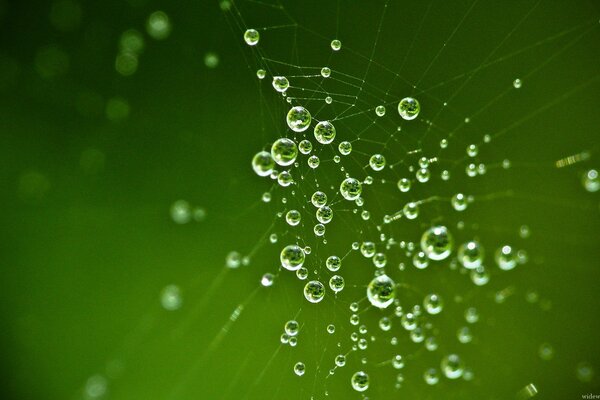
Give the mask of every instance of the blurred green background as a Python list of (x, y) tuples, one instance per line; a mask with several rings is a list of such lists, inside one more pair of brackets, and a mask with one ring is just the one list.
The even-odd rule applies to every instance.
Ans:
[[(421, 275), (410, 269), (399, 279), (421, 295), (436, 289), (448, 299), (437, 336), (452, 350), (464, 307), (449, 301), (457, 295), (480, 310), (483, 319), (475, 328), (475, 343), (458, 347), (475, 372), (475, 380), (424, 385), (422, 371), (440, 362), (408, 343), (399, 351), (408, 356), (404, 387), (396, 393), (394, 369), (373, 366), (395, 355), (375, 326), (382, 314), (372, 309), (360, 316), (378, 340), (365, 353), (371, 378), (370, 398), (513, 398), (527, 384), (534, 383), (544, 399), (576, 399), (587, 393), (600, 394), (598, 375), (600, 312), (597, 296), (600, 254), (598, 193), (586, 192), (581, 183), (582, 172), (598, 165), (600, 9), (597, 1), (412, 2), (388, 1), (379, 36), (377, 32), (385, 1), (232, 2), (228, 11), (217, 1), (0, 1), (0, 177), (3, 211), (0, 219), (3, 398), (28, 399), (102, 398), (127, 399), (266, 399), (361, 398), (349, 388), (349, 376), (361, 365), (358, 356), (326, 380), (339, 340), (347, 350), (350, 327), (348, 303), (364, 297), (364, 286), (372, 274), (370, 262), (353, 253), (346, 264), (348, 290), (313, 307), (301, 296), (302, 283), (283, 273), (271, 289), (258, 286), (263, 273), (277, 271), (279, 249), (287, 243), (269, 244), (264, 236), (276, 232), (284, 241), (294, 239), (276, 213), (283, 210), (281, 188), (273, 190), (273, 201), (265, 206), (259, 197), (272, 186), (251, 172), (251, 156), (287, 131), (283, 117), (289, 106), (273, 93), (269, 77), (274, 74), (294, 75), (299, 66), (328, 66), (361, 79), (376, 41), (376, 50), (366, 78), (368, 90), (389, 89), (392, 99), (412, 94), (421, 99), (423, 119), (432, 119), (464, 80), (493, 50), (496, 62), (473, 75), (437, 120), (443, 131), (425, 137), (426, 125), (414, 123), (398, 142), (435, 156), (439, 140), (470, 115), (473, 123), (459, 129), (442, 163), (455, 169), (449, 183), (436, 179), (414, 194), (416, 200), (434, 194), (451, 197), (458, 189), (476, 196), (513, 190), (515, 196), (473, 203), (463, 220), (492, 247), (507, 241), (527, 250), (531, 261), (522, 268), (494, 277), (487, 287), (479, 290), (456, 272), (431, 268)], [(498, 166), (506, 157), (512, 161), (512, 169), (493, 168), (476, 182), (463, 174), (464, 146), (499, 131), (502, 135), (481, 150), (480, 160)], [(379, 240), (356, 215), (345, 215), (346, 225), (328, 227), (329, 246), (343, 255), (352, 241)], [(381, 185), (364, 194), (374, 218), (398, 209), (406, 202), (394, 185)], [(462, 217), (445, 205), (424, 212), (419, 225), (394, 227), (398, 240), (417, 240), (423, 227), (438, 219), (453, 227)], [(267, 63), (242, 41), (243, 29), (291, 24), (290, 16), (300, 27), (261, 30), (261, 54), (287, 64)], [(297, 347), (278, 346), (284, 322), (296, 316), (303, 326)], [(198, 210), (198, 219), (179, 225), (171, 219), (171, 205), (181, 198)], [(171, 312), (161, 307), (161, 290), (171, 283), (181, 288), (182, 308)], [(382, 141), (400, 121), (392, 106), (381, 130), (366, 130), (365, 138)], [(169, 17), (168, 37), (153, 36), (147, 20), (158, 10)], [(349, 140), (369, 122), (360, 116), (340, 124), (338, 135)], [(225, 257), (232, 251), (253, 255), (249, 265), (233, 270), (225, 268)], [(589, 161), (557, 170), (555, 160), (586, 150), (592, 155)], [(340, 175), (332, 163), (324, 163), (318, 178), (336, 185)], [(589, 383), (576, 379), (579, 362), (588, 362), (596, 373)], [(515, 293), (502, 304), (494, 303), (494, 292), (510, 287)], [(544, 362), (537, 353), (544, 342), (555, 348), (552, 359)], [(292, 365), (301, 359), (308, 367), (304, 377), (293, 376)], [(330, 251), (313, 245), (315, 269)], [(332, 57), (329, 40), (340, 37), (343, 51)], [(388, 159), (404, 159), (406, 150), (390, 146)], [(517, 232), (523, 223), (531, 227), (531, 238), (520, 239)], [(256, 69), (267, 66), (269, 75), (261, 82), (256, 79)], [(347, 91), (349, 86), (333, 81), (328, 91)], [(325, 334), (327, 323), (336, 323), (338, 337)], [(523, 87), (517, 91), (511, 87), (514, 78), (523, 78)], [(241, 304), (244, 308), (236, 322), (227, 322)], [(362, 109), (379, 105), (366, 95)], [(526, 302), (526, 293), (538, 293), (538, 302)], [(311, 224), (301, 233), (312, 242)], [(392, 77), (401, 65), (403, 81)], [(457, 233), (459, 242), (472, 234)], [(425, 93), (410, 87), (417, 81)]]

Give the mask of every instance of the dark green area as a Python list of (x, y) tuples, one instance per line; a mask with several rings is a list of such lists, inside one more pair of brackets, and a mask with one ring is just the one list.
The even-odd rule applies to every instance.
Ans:
[[(408, 2), (390, 1), (378, 35), (384, 1), (283, 2), (283, 10), (241, 0), (227, 13), (214, 1), (4, 1), (0, 1), (0, 174), (1, 196), (0, 239), (3, 398), (42, 399), (82, 398), (87, 379), (98, 374), (108, 379), (107, 399), (311, 399), (361, 398), (348, 387), (351, 373), (363, 367), (372, 377), (368, 398), (459, 399), (511, 399), (527, 384), (534, 382), (542, 399), (576, 399), (587, 393), (600, 394), (599, 215), (598, 193), (585, 192), (580, 177), (587, 168), (598, 168), (600, 9), (596, 1), (492, 1)], [(290, 66), (325, 66), (361, 79), (367, 70), (365, 92), (389, 91), (388, 101), (412, 94), (421, 101), (421, 118), (437, 121), (431, 135), (423, 122), (402, 123), (392, 104), (377, 127), (369, 127), (373, 118), (362, 115), (339, 122), (337, 140), (351, 140), (364, 129), (364, 138), (385, 142), (393, 131), (396, 139), (384, 152), (388, 160), (415, 162), (406, 152), (419, 147), (429, 157), (439, 153), (438, 141), (460, 125), (439, 163), (452, 171), (450, 182), (438, 179), (442, 167), (433, 168), (434, 179), (404, 195), (393, 184), (363, 187), (366, 204), (374, 221), (412, 201), (435, 195), (449, 197), (458, 190), (478, 196), (511, 192), (512, 196), (477, 201), (460, 215), (446, 201), (424, 207), (416, 224), (399, 223), (391, 229), (397, 240), (416, 240), (433, 221), (448, 224), (458, 243), (478, 235), (486, 246), (490, 265), (494, 248), (507, 242), (528, 251), (530, 263), (504, 274), (494, 270), (490, 284), (480, 289), (444, 263), (434, 263), (425, 271), (390, 269), (394, 278), (409, 288), (399, 298), (412, 305), (433, 289), (446, 298), (446, 308), (435, 322), (442, 347), (460, 353), (476, 373), (472, 382), (442, 380), (436, 387), (426, 386), (421, 375), (427, 367), (438, 367), (441, 353), (430, 354), (410, 343), (396, 320), (391, 334), (379, 332), (377, 322), (385, 313), (370, 309), (360, 317), (378, 339), (327, 380), (339, 340), (347, 350), (351, 329), (349, 303), (362, 297), (373, 270), (372, 262), (352, 252), (341, 267), (348, 287), (334, 301), (330, 291), (320, 305), (308, 304), (301, 294), (303, 283), (284, 270), (272, 288), (259, 288), (261, 274), (277, 271), (279, 250), (295, 238), (277, 214), (283, 195), (293, 204), (314, 190), (308, 182), (293, 196), (274, 188), (272, 203), (264, 205), (259, 197), (273, 185), (251, 172), (251, 156), (282, 135), (291, 137), (283, 119), (289, 106), (273, 93), (270, 76), (316, 73)], [(379, 232), (339, 203), (327, 232), (328, 245), (316, 244), (308, 215), (301, 233), (313, 246), (309, 270), (328, 280), (323, 261), (331, 252), (343, 256), (353, 241), (378, 240)], [(137, 29), (146, 40), (135, 74), (122, 77), (114, 68), (122, 32)], [(261, 54), (287, 64), (269, 64), (267, 79), (258, 82), (255, 71), (266, 66), (242, 40), (244, 28), (291, 24), (287, 12), (300, 26), (261, 31)], [(481, 147), (479, 159), (490, 167), (487, 174), (472, 180), (464, 175), (465, 146), (500, 132), (498, 138)], [(181, 198), (207, 210), (206, 220), (178, 226), (169, 217), (170, 204)], [(457, 346), (455, 335), (465, 306), (477, 306), (483, 319), (473, 327), (475, 343)], [(173, 32), (164, 40), (151, 39), (144, 28), (149, 14), (162, 9), (170, 18)], [(184, 307), (171, 313), (160, 308), (160, 292), (168, 283), (181, 286)], [(285, 321), (297, 315), (302, 327), (298, 347), (277, 349)], [(340, 185), (339, 167), (329, 160), (335, 152), (325, 152), (317, 174), (323, 185)], [(403, 389), (394, 390), (395, 369), (375, 366), (399, 352), (407, 357)], [(223, 266), (230, 250), (248, 254), (259, 244), (249, 265), (230, 271)], [(588, 161), (557, 170), (554, 161), (585, 150), (592, 155)], [(580, 361), (591, 362), (596, 373), (591, 383), (581, 383), (574, 374)], [(366, 158), (356, 153), (348, 171), (363, 180)], [(546, 341), (556, 350), (552, 361), (541, 361), (537, 350)], [(502, 305), (494, 302), (494, 293), (508, 287), (515, 291)], [(219, 65), (212, 70), (203, 63), (206, 52), (218, 53)], [(308, 370), (302, 378), (293, 375), (292, 365), (303, 360)], [(350, 87), (332, 80), (328, 91), (353, 93)], [(369, 154), (378, 150), (377, 145), (358, 142), (354, 148)], [(382, 343), (394, 334), (402, 340), (396, 351)], [(380, 104), (365, 93), (360, 111)], [(519, 238), (518, 229), (524, 223), (532, 229), (531, 238)], [(245, 307), (235, 323), (227, 325), (231, 314), (241, 303)], [(343, 50), (333, 55), (328, 43), (338, 37)], [(335, 118), (344, 107), (337, 105), (319, 117)], [(528, 290), (539, 293), (540, 301), (532, 304), (524, 300)], [(262, 236), (275, 232), (281, 239), (273, 246)], [(320, 109), (324, 101), (310, 100), (304, 104), (311, 110)], [(440, 101), (451, 96), (467, 81), (445, 110)], [(498, 167), (506, 157), (513, 163), (509, 171)], [(330, 322), (338, 328), (333, 336), (324, 331)], [(389, 264), (411, 261), (396, 254)], [(494, 62), (467, 78), (485, 60)], [(522, 89), (512, 88), (514, 78), (523, 79)], [(461, 219), (467, 227), (462, 232), (454, 228)], [(370, 364), (359, 366), (363, 354)], [(463, 306), (451, 301), (458, 294)]]

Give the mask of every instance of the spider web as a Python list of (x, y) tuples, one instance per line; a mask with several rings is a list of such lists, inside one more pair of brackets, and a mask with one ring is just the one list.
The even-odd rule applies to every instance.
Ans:
[[(576, 261), (582, 276), (588, 276), (597, 250), (597, 200), (583, 190), (578, 168), (594, 158), (598, 139), (569, 122), (582, 118), (598, 122), (590, 106), (597, 103), (598, 68), (577, 56), (598, 50), (598, 11), (591, 5), (571, 9), (537, 0), (504, 5), (482, 1), (406, 4), (395, 2), (276, 2), (223, 0), (220, 5), (247, 64), (247, 79), (256, 79), (256, 93), (241, 93), (256, 107), (247, 134), (257, 137), (255, 151), (267, 150), (279, 137), (312, 142), (312, 152), (298, 155), (293, 165), (275, 169), (289, 171), (294, 182), (286, 187), (278, 183), (278, 174), (255, 179), (257, 203), (244, 208), (236, 220), (238, 224), (258, 224), (264, 233), (249, 246), (229, 255), (227, 263), (201, 295), (187, 301), (189, 310), (168, 334), (185, 339), (199, 320), (225, 320), (205, 340), (201, 354), (179, 354), (167, 398), (188, 398), (197, 393), (203, 398), (387, 398), (393, 396), (412, 398), (503, 398), (570, 395), (595, 387), (577, 380), (582, 366), (597, 359), (597, 345), (583, 342), (578, 347), (560, 338), (572, 329), (587, 295), (574, 293), (573, 286), (557, 284), (566, 260)], [(446, 226), (455, 240), (451, 256), (443, 261), (426, 260), (428, 267), (419, 268), (421, 236), (432, 226)], [(381, 310), (369, 304), (366, 284), (383, 271), (396, 282), (395, 304)], [(485, 249), (483, 279), (457, 260), (457, 247), (474, 239)], [(280, 267), (280, 250), (293, 243), (305, 249), (305, 278)], [(315, 191), (325, 192), (334, 215), (323, 236), (314, 235), (318, 223), (311, 197)], [(209, 305), (221, 298), (230, 280), (247, 281), (246, 292), (227, 297), (232, 304), (230, 316), (213, 316)], [(294, 133), (286, 124), (286, 113), (296, 105), (310, 110), (313, 122), (308, 130)], [(332, 144), (320, 144), (311, 133), (317, 121), (330, 121), (338, 131)], [(396, 108), (403, 97), (417, 98), (422, 108), (416, 120), (402, 120)], [(349, 176), (362, 182), (362, 198), (357, 202), (343, 199), (339, 184)], [(313, 279), (325, 284), (325, 298), (316, 305), (305, 300), (302, 288)], [(463, 366), (459, 379), (448, 379), (440, 362), (450, 354), (459, 354)], [(499, 268), (493, 254), (510, 245), (518, 265), (507, 272)], [(295, 346), (280, 338), (286, 320), (297, 320), (300, 327)], [(379, 268), (359, 250), (365, 242), (374, 244), (377, 254), (385, 254), (385, 265)], [(352, 389), (351, 376), (359, 370), (369, 374), (369, 387), (363, 394)], [(440, 314), (427, 313), (424, 298), (436, 293), (445, 303)], [(333, 274), (344, 276), (345, 288), (335, 295), (327, 283)], [(244, 31), (253, 28), (261, 34), (256, 47), (243, 42)], [(272, 79), (284, 75), (290, 84), (283, 94), (273, 89)], [(334, 254), (342, 260), (340, 271), (328, 271), (325, 260)], [(402, 315), (417, 314), (419, 330), (406, 328)], [(375, 153), (387, 160), (383, 170), (375, 171), (369, 162)], [(296, 227), (285, 222), (289, 210), (299, 210), (302, 219)], [(579, 154), (576, 167), (556, 168), (565, 157)], [(229, 377), (227, 387), (209, 385), (220, 373)], [(352, 143), (351, 153), (343, 156), (337, 147), (342, 140)], [(465, 211), (452, 204), (459, 193), (467, 200)], [(410, 220), (405, 205), (416, 204), (419, 216)], [(246, 336), (260, 336), (250, 349), (242, 347)], [(264, 287), (260, 283), (266, 274), (273, 274), (273, 286)], [(573, 232), (579, 223), (578, 235), (558, 238), (555, 232)], [(293, 373), (298, 361), (306, 367), (301, 377)], [(398, 189), (402, 178), (411, 182), (408, 192)], [(307, 164), (310, 156), (319, 158), (316, 169)], [(345, 366), (335, 366), (337, 355), (345, 356)], [(333, 39), (342, 41), (338, 52), (330, 47)], [(385, 317), (392, 323), (389, 330), (380, 328)], [(476, 309), (477, 322), (464, 316)], [(393, 365), (397, 355), (402, 356), (402, 367)], [(135, 345), (126, 344), (127, 353), (136, 353)], [(323, 66), (332, 70), (327, 78), (321, 73)], [(266, 71), (263, 80), (256, 76), (259, 69)], [(386, 107), (381, 117), (375, 110)], [(570, 300), (561, 298), (568, 289)]]

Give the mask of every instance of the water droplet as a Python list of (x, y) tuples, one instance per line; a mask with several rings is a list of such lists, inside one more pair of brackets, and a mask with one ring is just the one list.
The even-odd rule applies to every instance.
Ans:
[(296, 106), (291, 108), (288, 112), (286, 120), (289, 128), (295, 132), (302, 132), (308, 129), (312, 120), (310, 112), (305, 108), (301, 106)]
[(385, 167), (386, 163), (385, 157), (383, 155), (379, 154), (375, 154), (370, 157), (369, 162), (370, 167), (375, 171), (380, 171)]
[(274, 161), (279, 165), (284, 166), (288, 166), (294, 163), (298, 154), (298, 150), (295, 142), (290, 139), (286, 138), (281, 138), (276, 140), (273, 144), (271, 148), (271, 155)]
[(269, 287), (273, 285), (274, 281), (274, 275), (270, 273), (266, 273), (262, 276), (261, 281), (261, 285), (265, 287)]
[(346, 178), (340, 185), (340, 192), (344, 198), (344, 199), (352, 201), (357, 199), (361, 195), (362, 191), (362, 184), (357, 180), (353, 178)]
[(350, 142), (346, 141), (339, 142), (338, 149), (341, 155), (348, 155), (350, 154), (352, 150), (352, 146)]
[(291, 226), (296, 226), (300, 223), (301, 219), (301, 215), (299, 211), (295, 210), (291, 210), (286, 213), (286, 222)]
[(272, 85), (274, 89), (278, 92), (282, 93), (286, 92), (289, 87), (289, 82), (287, 78), (283, 76), (274, 76), (273, 78)]
[(443, 302), (440, 296), (436, 294), (432, 293), (433, 294), (428, 294), (425, 298), (423, 303), (425, 308), (428, 313), (433, 315), (438, 314), (442, 311), (443, 307)]
[(336, 135), (336, 130), (334, 126), (331, 122), (327, 121), (320, 121), (314, 128), (314, 136), (317, 141), (322, 144), (327, 144), (331, 143), (334, 139)]
[(451, 254), (453, 247), (453, 238), (445, 226), (434, 226), (426, 231), (422, 236), (420, 243), (422, 249), (430, 260), (444, 260)]
[(514, 88), (518, 89), (521, 88), (522, 84), (522, 83), (521, 79), (518, 78), (514, 80), (513, 83)]
[(398, 107), (398, 111), (401, 117), (405, 120), (411, 120), (415, 119), (418, 115), (420, 111), (420, 106), (419, 102), (415, 99), (410, 97), (406, 97), (399, 102)]
[(585, 189), (589, 192), (597, 192), (600, 188), (600, 176), (597, 170), (591, 169), (584, 173), (582, 180), (582, 183)]
[(304, 375), (305, 371), (305, 367), (304, 363), (300, 362), (297, 362), (294, 366), (294, 372), (297, 376), (301, 376)]
[(351, 379), (351, 384), (353, 389), (359, 392), (363, 392), (367, 390), (369, 386), (369, 375), (362, 371), (357, 371), (359, 372), (354, 373)]
[(293, 320), (288, 320), (283, 328), (288, 336), (296, 336), (298, 333), (299, 329), (299, 325), (297, 321)]
[(180, 308), (182, 304), (182, 296), (181, 291), (179, 287), (175, 285), (169, 285), (164, 287), (161, 293), (161, 304), (165, 310), (172, 311), (176, 310)]
[(461, 377), (463, 373), (464, 369), (463, 363), (461, 359), (458, 355), (454, 354), (449, 354), (442, 359), (441, 364), (441, 369), (446, 377), (449, 379), (456, 379)]
[(244, 41), (250, 46), (254, 46), (258, 44), (260, 37), (260, 35), (258, 31), (254, 29), (247, 29), (244, 34)]
[(459, 247), (457, 256), (458, 260), (465, 268), (470, 269), (474, 269), (482, 265), (484, 257), (484, 250), (482, 246), (476, 240), (472, 240), (463, 244)]
[(307, 300), (312, 303), (316, 303), (320, 302), (324, 298), (325, 290), (324, 285), (320, 281), (314, 280), (315, 281), (310, 281), (305, 285), (304, 290), (304, 295)]
[(301, 268), (305, 260), (305, 254), (303, 250), (299, 246), (295, 245), (288, 245), (281, 251), (280, 256), (281, 265), (286, 269), (291, 271), (295, 271)]
[(516, 266), (517, 262), (517, 253), (513, 250), (511, 246), (505, 245), (500, 248), (496, 251), (495, 258), (496, 262), (500, 269), (507, 271), (512, 269)]
[(330, 289), (336, 293), (337, 293), (343, 290), (345, 285), (344, 278), (338, 275), (335, 275), (330, 278), (329, 283)]
[(393, 303), (395, 296), (395, 283), (391, 278), (384, 274), (376, 277), (369, 283), (367, 290), (367, 297), (370, 303), (374, 306), (381, 309), (386, 308)]

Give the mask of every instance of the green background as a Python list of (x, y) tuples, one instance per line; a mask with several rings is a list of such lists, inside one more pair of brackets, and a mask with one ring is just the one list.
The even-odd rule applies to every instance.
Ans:
[[(251, 172), (251, 156), (287, 131), (283, 120), (288, 105), (271, 92), (269, 75), (298, 73), (294, 66), (262, 62), (242, 40), (243, 28), (290, 24), (284, 11), (252, 2), (241, 2), (225, 13), (216, 1), (125, 1), (62, 3), (58, 13), (52, 2), (0, 1), (0, 176), (3, 212), (0, 219), (3, 397), (25, 399), (82, 398), (87, 379), (100, 374), (108, 381), (106, 398), (127, 399), (326, 398), (361, 398), (349, 388), (349, 375), (360, 366), (358, 356), (325, 381), (339, 341), (347, 348), (350, 331), (348, 304), (364, 296), (364, 287), (372, 273), (370, 262), (353, 253), (345, 264), (347, 290), (315, 307), (303, 300), (301, 282), (282, 272), (272, 289), (258, 287), (264, 272), (276, 272), (281, 241), (275, 245), (266, 243), (264, 233), (294, 240), (276, 213), (283, 210), (281, 189), (274, 189), (271, 204), (260, 203), (260, 196), (272, 186)], [(403, 389), (395, 392), (393, 368), (371, 366), (395, 355), (375, 327), (382, 314), (372, 308), (360, 318), (379, 339), (366, 352), (371, 379), (370, 398), (513, 398), (527, 383), (535, 383), (541, 399), (569, 399), (600, 392), (598, 375), (589, 384), (577, 381), (574, 370), (580, 361), (592, 363), (597, 373), (600, 357), (598, 287), (599, 227), (597, 194), (584, 191), (580, 176), (586, 168), (597, 167), (600, 37), (598, 29), (599, 5), (593, 1), (521, 1), (389, 2), (379, 36), (377, 30), (385, 3), (372, 1), (284, 2), (282, 7), (301, 27), (261, 31), (260, 54), (297, 66), (329, 66), (352, 76), (363, 77), (377, 37), (377, 46), (366, 78), (371, 92), (390, 89), (389, 102), (411, 93), (422, 101), (422, 119), (431, 119), (443, 107), (436, 99), (447, 99), (465, 80), (450, 78), (472, 71), (496, 48), (492, 61), (516, 53), (475, 74), (437, 120), (443, 131), (424, 137), (426, 126), (416, 122), (386, 150), (388, 159), (403, 160), (407, 149), (420, 147), (429, 155), (436, 155), (440, 138), (505, 90), (510, 90), (457, 132), (443, 162), (454, 172), (448, 184), (436, 178), (415, 193), (418, 200), (434, 193), (449, 197), (459, 189), (476, 196), (513, 190), (513, 197), (473, 203), (463, 221), (494, 246), (507, 241), (527, 250), (531, 262), (508, 273), (494, 275), (488, 287), (476, 288), (464, 277), (437, 264), (419, 275), (411, 266), (399, 279), (420, 296), (437, 289), (447, 300), (447, 308), (436, 322), (442, 343), (451, 343), (465, 307), (450, 302), (457, 294), (479, 309), (483, 319), (474, 327), (476, 342), (458, 347), (477, 377), (471, 382), (442, 381), (435, 388), (424, 385), (422, 372), (440, 361), (407, 345), (399, 351), (408, 356)], [(348, 213), (345, 225), (327, 227), (328, 246), (343, 255), (352, 241), (377, 240), (373, 226)], [(144, 33), (145, 45), (135, 75), (120, 76), (114, 68), (120, 34), (132, 28)], [(476, 181), (464, 176), (464, 148), (488, 133), (505, 132), (480, 152), (480, 160), (492, 166), (509, 157), (514, 166), (506, 171), (496, 167)], [(445, 203), (420, 215), (419, 224), (394, 226), (397, 240), (417, 240), (424, 227), (437, 219), (453, 227), (462, 218)], [(374, 220), (406, 203), (394, 185), (375, 185), (364, 192)], [(169, 208), (179, 198), (206, 209), (206, 220), (178, 226), (170, 219)], [(170, 36), (158, 42), (145, 34), (146, 18), (155, 10), (165, 10), (173, 24)], [(183, 307), (171, 313), (160, 308), (160, 292), (168, 283), (181, 286)], [(297, 348), (278, 345), (284, 322), (296, 316), (303, 326)], [(368, 129), (364, 137), (383, 142), (401, 121), (391, 105), (381, 129)], [(259, 242), (250, 264), (233, 271), (225, 268), (225, 257), (232, 249), (248, 255)], [(349, 139), (370, 121), (360, 115), (339, 125), (338, 136)], [(585, 150), (591, 152), (591, 160), (559, 170), (554, 161)], [(318, 169), (321, 180), (335, 185), (341, 176), (332, 162)], [(109, 110), (115, 99), (126, 99), (130, 111), (120, 118)], [(516, 291), (504, 304), (494, 304), (493, 293), (510, 286)], [(541, 361), (537, 349), (546, 341), (556, 350), (553, 360)], [(214, 70), (204, 65), (206, 52), (218, 53), (220, 63)], [(330, 250), (313, 245), (314, 269)], [(293, 376), (292, 365), (301, 359), (308, 367), (304, 377)], [(328, 42), (336, 36), (343, 41), (343, 50), (333, 56)], [(525, 301), (525, 294), (534, 289), (542, 300), (534, 305)], [(525, 240), (517, 236), (522, 223), (531, 227), (532, 236)], [(421, 89), (448, 82), (422, 94), (407, 83), (420, 81)], [(336, 93), (352, 90), (335, 80), (328, 89)], [(245, 307), (235, 323), (226, 323), (240, 303)], [(260, 83), (254, 71), (267, 66), (270, 74)], [(334, 336), (325, 334), (325, 326), (333, 321), (338, 328)], [(367, 94), (361, 110), (379, 104)], [(404, 81), (389, 73), (401, 65)], [(510, 85), (520, 76), (524, 86), (517, 91)], [(313, 241), (309, 223), (301, 235)], [(292, 204), (303, 199), (287, 195)]]

